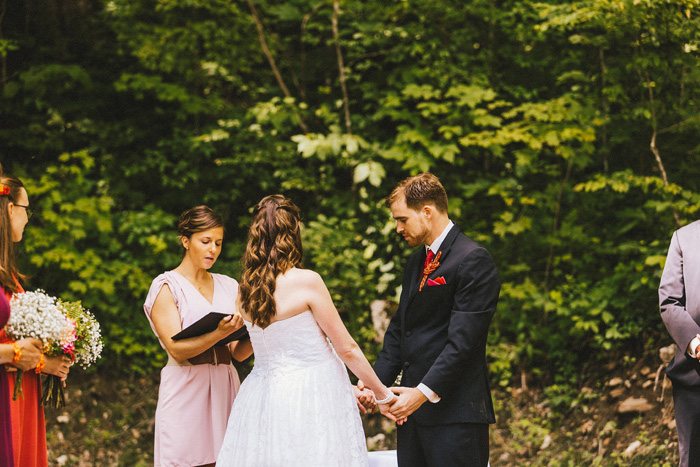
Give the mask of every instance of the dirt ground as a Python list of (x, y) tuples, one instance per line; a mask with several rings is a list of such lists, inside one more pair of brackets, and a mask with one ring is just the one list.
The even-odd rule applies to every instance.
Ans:
[[(663, 371), (659, 375), (660, 359), (650, 356), (638, 361), (623, 358), (595, 371), (595, 376), (583, 376), (573, 384), (540, 388), (505, 387), (494, 390), (497, 423), (491, 427), (491, 466), (669, 466), (677, 465), (677, 445), (670, 382), (664, 380)], [(77, 369), (72, 372), (66, 392), (67, 406), (63, 409), (46, 409), (47, 431), (50, 465), (81, 466), (152, 466), (154, 417), (159, 379), (159, 373), (139, 376), (104, 371), (87, 374)], [(379, 415), (363, 416), (369, 449), (395, 449), (396, 437), (394, 426)]]

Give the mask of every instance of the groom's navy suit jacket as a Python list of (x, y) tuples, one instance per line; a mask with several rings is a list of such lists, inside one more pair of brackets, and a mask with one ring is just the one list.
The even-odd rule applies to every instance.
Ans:
[(497, 269), (488, 251), (466, 236), (454, 224), (440, 247), (439, 267), (429, 275), (430, 279), (444, 277), (445, 285), (426, 285), (419, 291), (421, 275), (426, 256), (423, 246), (410, 256), (404, 274), (402, 291), (398, 311), (392, 319), (385, 335), (383, 348), (374, 366), (375, 371), (385, 385), (392, 386), (399, 373), (403, 370), (401, 385), (413, 388), (422, 382), (442, 399), (436, 403), (426, 402), (411, 416), (419, 423), (426, 425), (457, 423), (495, 423), (495, 418), (490, 391), (485, 349), (489, 325), (496, 309), (500, 286)]

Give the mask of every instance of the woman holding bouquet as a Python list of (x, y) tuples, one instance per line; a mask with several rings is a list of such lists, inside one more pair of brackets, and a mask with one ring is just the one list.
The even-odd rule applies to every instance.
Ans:
[[(180, 241), (184, 249), (184, 256), (179, 266), (156, 277), (152, 284), (144, 305), (144, 309), (153, 330), (168, 355), (168, 363), (162, 370), (155, 424), (154, 466), (188, 466), (213, 465), (223, 440), (230, 411), (240, 383), (232, 358), (242, 361), (253, 353), (249, 340), (235, 341), (225, 346), (216, 344), (244, 325), (235, 305), (238, 293), (238, 282), (227, 276), (208, 272), (220, 255), (224, 234), (223, 219), (207, 206), (199, 206), (183, 212), (179, 219), (178, 230)], [(220, 312), (228, 315), (220, 321), (216, 330), (203, 335), (175, 341), (171, 337), (211, 312)]]
[[(15, 343), (0, 344), (0, 466), (12, 466), (14, 463), (10, 409), (10, 401), (11, 395), (8, 384), (5, 365), (10, 364), (24, 371), (35, 368), (39, 362), (41, 354), (41, 341), (34, 339), (23, 339)], [(4, 327), (8, 320), (10, 315), (9, 301), (4, 293), (0, 293), (0, 330)]]
[[(56, 375), (65, 380), (69, 372), (70, 360), (64, 357), (51, 357), (39, 355), (38, 364), (28, 360), (22, 364), (23, 353), (28, 352), (27, 359), (33, 354), (29, 346), (25, 346), (26, 339), (16, 342), (20, 350), (13, 357), (13, 361), (19, 358), (18, 368), (25, 370), (36, 369), (32, 371), (26, 371), (22, 380), (22, 396), (15, 401), (10, 400), (14, 465), (24, 467), (47, 466), (46, 429), (43, 408), (39, 403), (41, 396), (40, 373)], [(0, 285), (9, 301), (14, 293), (20, 293), (24, 291), (18, 281), (23, 278), (16, 268), (14, 252), (14, 244), (22, 239), (24, 230), (32, 211), (29, 205), (28, 195), (21, 181), (10, 175), (3, 175), (0, 166), (0, 253)], [(9, 394), (14, 393), (15, 373), (11, 371), (7, 374)], [(14, 346), (7, 337), (4, 331), (0, 331), (0, 342)]]

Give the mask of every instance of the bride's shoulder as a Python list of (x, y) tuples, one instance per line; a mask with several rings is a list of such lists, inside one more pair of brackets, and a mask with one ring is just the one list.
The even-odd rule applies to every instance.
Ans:
[(284, 274), (284, 278), (296, 286), (302, 286), (311, 287), (318, 286), (319, 283), (323, 283), (321, 276), (316, 272), (310, 269), (292, 268)]

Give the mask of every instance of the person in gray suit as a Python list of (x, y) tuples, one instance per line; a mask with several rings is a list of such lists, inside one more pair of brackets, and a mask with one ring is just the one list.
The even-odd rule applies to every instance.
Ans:
[(672, 383), (674, 403), (681, 467), (700, 466), (700, 263), (700, 221), (696, 221), (674, 232), (671, 241), (659, 288), (659, 294), (661, 317), (670, 335), (677, 345), (675, 356), (668, 365), (666, 372)]

